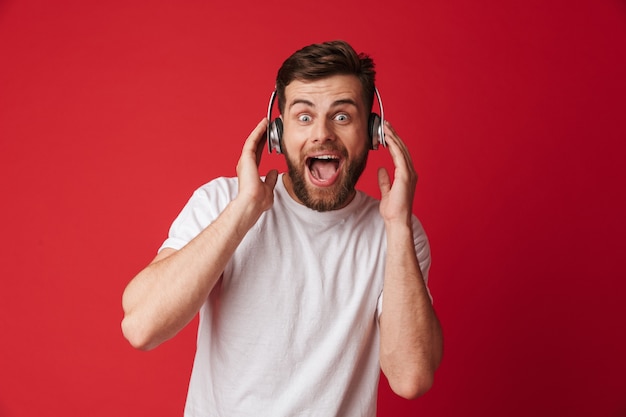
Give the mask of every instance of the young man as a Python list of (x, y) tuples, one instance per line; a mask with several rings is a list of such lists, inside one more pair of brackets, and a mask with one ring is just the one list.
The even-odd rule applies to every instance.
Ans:
[(134, 347), (148, 350), (171, 338), (199, 312), (198, 343), (185, 411), (185, 416), (375, 416), (378, 378), (381, 368), (397, 395), (415, 399), (429, 389), (443, 352), (441, 330), (426, 286), (430, 255), (427, 238), (417, 218), (412, 215), (412, 204), (417, 178), (407, 148), (387, 122), (383, 126), (388, 149), (396, 169), (393, 184), (386, 170), (379, 169), (380, 201), (354, 189), (378, 133), (372, 132), (369, 121), (374, 95), (374, 64), (368, 56), (358, 54), (343, 41), (306, 46), (287, 59), (277, 74), (277, 95), (283, 129), (277, 144), (287, 161), (288, 172), (279, 175), (274, 169), (262, 178), (257, 170), (269, 121), (263, 118), (245, 142), (237, 168), (237, 178), (219, 178), (198, 189), (172, 225), (169, 236), (154, 260), (130, 282), (123, 296), (123, 333)]

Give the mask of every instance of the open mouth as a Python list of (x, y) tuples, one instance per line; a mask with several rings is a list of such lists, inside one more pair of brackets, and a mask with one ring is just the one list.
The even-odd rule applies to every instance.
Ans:
[(312, 182), (317, 185), (330, 185), (334, 182), (338, 175), (342, 160), (338, 155), (326, 154), (309, 157), (307, 158), (306, 162)]

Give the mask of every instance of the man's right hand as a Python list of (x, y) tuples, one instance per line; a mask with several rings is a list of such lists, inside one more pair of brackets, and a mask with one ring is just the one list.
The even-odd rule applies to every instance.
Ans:
[(263, 118), (252, 132), (244, 143), (241, 155), (237, 165), (237, 173), (239, 184), (239, 191), (237, 199), (241, 199), (252, 208), (259, 210), (258, 215), (267, 210), (273, 205), (273, 192), (278, 176), (278, 171), (274, 169), (269, 171), (266, 176), (264, 181), (260, 178), (259, 166), (266, 140), (266, 131), (268, 124), (267, 118)]

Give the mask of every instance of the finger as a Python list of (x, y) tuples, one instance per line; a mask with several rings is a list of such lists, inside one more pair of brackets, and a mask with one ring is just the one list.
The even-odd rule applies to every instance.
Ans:
[(263, 118), (257, 125), (254, 129), (250, 134), (244, 143), (243, 152), (247, 152), (256, 154), (256, 151), (259, 145), (262, 141), (265, 136), (264, 134), (266, 130), (267, 126), (267, 119)]
[(257, 141), (256, 152), (256, 161), (257, 167), (260, 163), (261, 159), (264, 152), (267, 139), (266, 130), (267, 132), (267, 119), (263, 119), (262, 124), (263, 124), (265, 129), (262, 131), (261, 135), (260, 140)]
[(410, 172), (414, 173), (413, 161), (410, 153), (406, 145), (397, 134), (395, 130), (389, 122), (385, 120), (385, 131), (388, 141), (388, 147), (393, 161), (396, 168), (400, 168), (408, 170)]
[(253, 168), (253, 163), (257, 169), (260, 161), (260, 156), (257, 151), (258, 146), (262, 139), (267, 125), (267, 119), (263, 118), (257, 125), (248, 136), (244, 143), (240, 157), (237, 166), (237, 170), (238, 174), (245, 171)]
[(406, 163), (406, 155), (408, 151), (406, 147), (395, 131), (388, 122), (385, 122), (385, 130), (387, 145), (387, 147), (393, 160), (395, 165), (402, 162)]
[(397, 146), (401, 151), (408, 154), (408, 149), (405, 144), (401, 139), (391, 124), (387, 121), (385, 121), (385, 132), (386, 138), (390, 139), (390, 142)]

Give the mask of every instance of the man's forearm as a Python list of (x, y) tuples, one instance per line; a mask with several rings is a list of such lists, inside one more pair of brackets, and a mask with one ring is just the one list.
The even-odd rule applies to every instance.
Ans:
[(440, 362), (442, 353), (442, 338), (440, 325), (432, 306), (430, 298), (420, 270), (414, 247), (411, 228), (403, 224), (387, 226), (387, 254), (383, 298), (383, 312), (380, 319), (381, 333), (381, 350), (380, 355), (381, 367), (389, 381), (392, 388), (397, 394), (407, 398), (415, 398), (426, 392), (432, 384), (434, 373)]
[(125, 315), (122, 324), (123, 333), (133, 346), (144, 350), (153, 348), (172, 337), (191, 321), (209, 295), (222, 273), (227, 263), (247, 232), (257, 220), (263, 210), (255, 210), (253, 205), (234, 199), (216, 220), (179, 251), (165, 249), (159, 256), (133, 279), (125, 290), (122, 301)]

